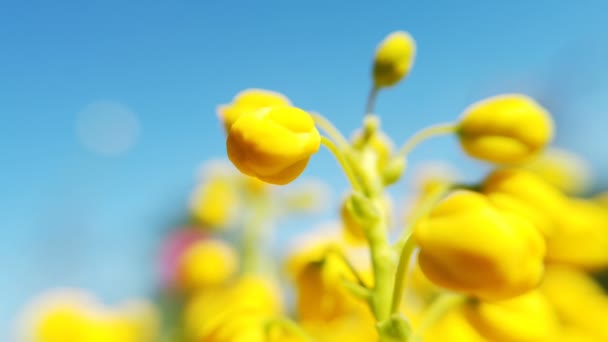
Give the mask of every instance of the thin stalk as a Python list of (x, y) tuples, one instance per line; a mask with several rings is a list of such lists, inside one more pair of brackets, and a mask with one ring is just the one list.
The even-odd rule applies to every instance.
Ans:
[(406, 157), (417, 145), (426, 140), (435, 136), (449, 134), (453, 133), (457, 130), (458, 126), (452, 123), (445, 124), (437, 124), (423, 129), (419, 131), (409, 138), (402, 146), (399, 150), (398, 155), (402, 157)]
[(368, 115), (373, 114), (374, 109), (377, 96), (379, 89), (378, 87), (374, 86), (370, 89), (366, 104), (365, 115)]
[(311, 113), (312, 118), (316, 125), (326, 133), (328, 137), (334, 141), (341, 148), (345, 148), (351, 144), (348, 141), (336, 127), (332, 123), (319, 113)]
[(342, 168), (345, 174), (354, 190), (361, 191), (361, 187), (360, 183), (353, 170), (342, 151), (329, 139), (327, 137), (321, 136), (321, 144), (325, 146), (334, 156)]

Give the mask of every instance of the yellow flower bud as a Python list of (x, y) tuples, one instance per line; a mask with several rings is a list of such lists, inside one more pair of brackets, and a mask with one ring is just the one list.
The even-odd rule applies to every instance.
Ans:
[[(352, 200), (356, 201), (359, 197), (352, 196), (345, 199), (342, 204), (340, 212), (344, 237), (346, 242), (355, 245), (362, 245), (367, 243), (367, 241), (364, 230), (365, 221), (372, 218), (369, 216), (380, 215), (388, 222), (390, 220), (392, 209), (392, 204), (391, 200), (388, 196), (384, 196), (378, 207), (374, 206), (371, 201), (369, 201), (365, 198), (361, 198), (364, 202), (357, 205)], [(365, 208), (365, 204), (372, 206), (371, 208)], [(366, 218), (365, 210), (370, 211)], [(357, 213), (357, 209), (362, 212)], [(389, 224), (386, 225), (388, 228)]]
[(250, 176), (254, 176), (263, 181), (272, 184), (283, 185), (292, 181), (302, 173), (307, 165), (311, 155), (317, 152), (320, 146), (320, 136), (310, 115), (299, 108), (287, 106), (275, 106), (244, 114), (231, 126), (227, 141), (227, 153), (233, 164), (243, 173)]
[(495, 341), (534, 342), (547, 339), (554, 336), (559, 327), (557, 316), (549, 302), (540, 291), (535, 290), (513, 298), (496, 302), (472, 301), (465, 305), (466, 317), (481, 334), (490, 340)]
[(221, 240), (208, 238), (194, 243), (185, 250), (180, 258), (178, 266), (178, 281), (181, 288), (188, 290), (192, 290), (225, 284), (236, 272), (238, 267), (238, 257), (233, 248)]
[(459, 140), (466, 153), (475, 158), (491, 162), (508, 164), (524, 162), (539, 153), (553, 139), (553, 122), (548, 112), (528, 96), (513, 94), (494, 97), (475, 103), (466, 109), (459, 124)]
[(394, 85), (406, 76), (411, 68), (414, 60), (416, 47), (413, 39), (408, 32), (397, 31), (390, 34), (378, 45), (374, 59), (373, 72), (373, 76), (375, 87), (389, 87)]
[(536, 175), (527, 171), (515, 169), (501, 169), (493, 172), (487, 177), (482, 186), (482, 192), (487, 195), (491, 202), (496, 206), (503, 210), (508, 211), (521, 216), (527, 219), (546, 237), (550, 237), (555, 231), (557, 218), (560, 216), (566, 207), (567, 198), (555, 188)]
[(547, 260), (576, 266), (588, 269), (600, 269), (608, 266), (608, 211), (593, 201), (578, 199), (572, 199), (568, 204), (557, 222), (557, 231), (547, 241)]
[(562, 266), (551, 266), (547, 268), (542, 284), (540, 288), (552, 304), (559, 317), (564, 324), (582, 329), (597, 338), (597, 341), (608, 341), (608, 327), (606, 324), (606, 317), (608, 317), (608, 297), (600, 285), (596, 282), (587, 274), (580, 270)]
[(265, 107), (290, 105), (290, 101), (283, 95), (279, 93), (261, 89), (247, 89), (237, 94), (231, 104), (219, 106), (217, 110), (218, 116), (224, 124), (226, 132), (228, 132), (233, 123), (243, 114)]
[(591, 175), (590, 166), (580, 157), (568, 151), (554, 148), (549, 148), (537, 158), (522, 166), (527, 170), (536, 174), (550, 184), (562, 191), (568, 194), (577, 194), (582, 193), (587, 190), (591, 179)]
[(437, 285), (453, 290), (467, 293), (485, 299), (503, 299), (521, 294), (535, 287), (542, 277), (545, 246), (542, 237), (536, 229), (527, 221), (518, 216), (502, 212), (492, 206), (488, 199), (478, 193), (463, 190), (455, 192), (440, 202), (427, 218), (423, 219), (414, 230), (414, 237), (420, 247), (419, 260), (420, 267), (427, 277)]

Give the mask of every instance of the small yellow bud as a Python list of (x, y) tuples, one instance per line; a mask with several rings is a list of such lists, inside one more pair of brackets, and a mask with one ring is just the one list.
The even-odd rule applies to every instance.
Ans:
[(553, 122), (548, 112), (532, 99), (526, 96), (515, 94), (511, 94), (492, 97), (476, 103), (466, 109), (459, 124), (459, 140), (466, 153), (475, 158), (495, 163), (510, 164), (523, 162), (538, 154), (553, 139)]
[(367, 241), (364, 229), (366, 224), (370, 224), (382, 217), (389, 222), (390, 219), (392, 206), (391, 199), (387, 196), (384, 197), (377, 207), (374, 203), (364, 196), (355, 193), (344, 200), (341, 207), (341, 218), (344, 236), (346, 242), (356, 245), (366, 244)]
[(482, 192), (488, 196), (494, 205), (503, 210), (508, 211), (528, 219), (545, 237), (549, 237), (555, 232), (557, 219), (566, 207), (567, 198), (555, 188), (538, 176), (527, 171), (516, 169), (501, 169), (493, 172), (486, 178), (482, 186)]
[(581, 199), (574, 199), (569, 201), (558, 221), (556, 233), (547, 240), (547, 260), (576, 266), (587, 269), (599, 269), (608, 267), (608, 210), (594, 202)]
[(557, 317), (551, 305), (540, 291), (535, 290), (507, 300), (492, 302), (474, 300), (465, 305), (466, 317), (481, 334), (492, 341), (503, 341), (534, 342), (544, 340), (554, 336), (559, 327)]
[(411, 68), (414, 60), (416, 47), (415, 42), (409, 33), (401, 31), (397, 31), (390, 34), (378, 45), (374, 59), (373, 72), (373, 76), (375, 87), (389, 87), (394, 85), (406, 76)]
[(181, 288), (188, 290), (193, 290), (225, 284), (236, 272), (238, 267), (238, 257), (232, 247), (220, 240), (208, 238), (194, 243), (186, 249), (180, 259), (178, 266), (178, 280)]
[(239, 117), (244, 114), (261, 108), (280, 105), (290, 105), (290, 101), (283, 95), (279, 93), (261, 89), (247, 89), (237, 94), (231, 104), (219, 106), (217, 110), (218, 117), (221, 119), (224, 124), (226, 132), (228, 132), (233, 123), (236, 122)]
[(455, 192), (440, 202), (427, 218), (423, 219), (414, 230), (414, 237), (420, 247), (419, 264), (425, 275), (436, 284), (449, 289), (466, 293), (485, 299), (504, 299), (521, 294), (535, 287), (542, 277), (545, 245), (541, 235), (529, 222), (517, 216), (502, 212), (492, 206), (486, 197), (475, 192), (462, 190)]
[(310, 115), (299, 108), (287, 106), (275, 106), (244, 114), (231, 126), (227, 141), (227, 153), (233, 164), (243, 173), (250, 176), (254, 176), (263, 181), (272, 184), (283, 185), (292, 181), (302, 173), (307, 165), (311, 155), (317, 152), (320, 146), (320, 136)]

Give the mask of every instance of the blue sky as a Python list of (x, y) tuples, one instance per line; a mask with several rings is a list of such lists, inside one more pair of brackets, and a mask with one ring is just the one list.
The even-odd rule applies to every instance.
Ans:
[[(10, 319), (29, 296), (51, 286), (78, 286), (88, 288), (111, 300), (149, 293), (154, 276), (153, 257), (159, 234), (182, 212), (198, 166), (205, 160), (225, 156), (224, 137), (215, 115), (216, 105), (229, 102), (236, 92), (249, 87), (270, 88), (288, 95), (296, 105), (325, 114), (346, 134), (358, 127), (370, 82), (370, 61), (376, 44), (392, 30), (407, 30), (417, 39), (418, 53), (414, 68), (406, 82), (379, 95), (378, 109), (388, 134), (400, 143), (419, 128), (432, 123), (454, 120), (469, 103), (502, 92), (522, 91), (535, 96), (556, 114), (558, 122), (558, 142), (590, 158), (606, 174), (608, 154), (601, 139), (608, 124), (606, 91), (608, 83), (605, 67), (608, 25), (605, 20), (608, 3), (601, 1), (570, 2), (546, 1), (384, 1), (380, 2), (322, 1), (188, 1), (179, 2), (91, 1), (56, 2), (3, 0), (0, 4), (0, 268), (4, 273), (0, 287), (0, 331), (7, 331)], [(120, 112), (119, 119), (136, 120), (129, 151), (109, 156), (83, 142), (81, 125), (95, 107)], [(444, 138), (425, 144), (411, 156), (410, 164), (429, 159), (447, 159), (475, 177), (481, 165), (464, 158), (452, 139)], [(330, 155), (324, 151), (315, 156), (305, 176), (325, 178), (340, 194), (347, 185)], [(101, 139), (115, 133), (101, 130)]]

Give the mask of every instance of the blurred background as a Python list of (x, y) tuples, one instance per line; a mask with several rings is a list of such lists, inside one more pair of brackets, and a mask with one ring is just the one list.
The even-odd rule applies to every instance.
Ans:
[[(608, 1), (522, 1), (495, 2), (483, 1), (391, 1), (358, 3), (350, 1), (208, 1), (174, 2), (80, 1), (48, 2), (3, 0), (0, 4), (0, 265), (0, 340), (6, 340), (20, 308), (34, 295), (54, 286), (86, 288), (109, 302), (152, 294), (158, 279), (156, 253), (161, 237), (182, 217), (201, 162), (225, 157), (224, 135), (214, 111), (219, 104), (228, 103), (237, 92), (252, 87), (271, 89), (286, 94), (297, 106), (322, 113), (347, 135), (360, 125), (370, 81), (371, 60), (376, 44), (392, 30), (407, 30), (417, 39), (418, 51), (413, 70), (405, 83), (381, 93), (376, 107), (387, 132), (398, 143), (428, 124), (455, 120), (467, 105), (484, 97), (505, 92), (526, 92), (551, 110), (557, 121), (556, 145), (570, 149), (588, 160), (594, 168), (594, 189), (608, 188), (608, 149), (604, 140), (608, 124), (608, 68), (604, 67), (608, 56)], [(411, 155), (410, 165), (438, 158), (455, 164), (468, 177), (475, 179), (485, 167), (464, 157), (451, 138), (442, 138), (424, 144)], [(304, 176), (325, 180), (339, 196), (348, 184), (327, 150), (315, 155)], [(320, 219), (333, 216), (332, 206)], [(395, 191), (403, 191), (406, 183), (401, 182)]]

